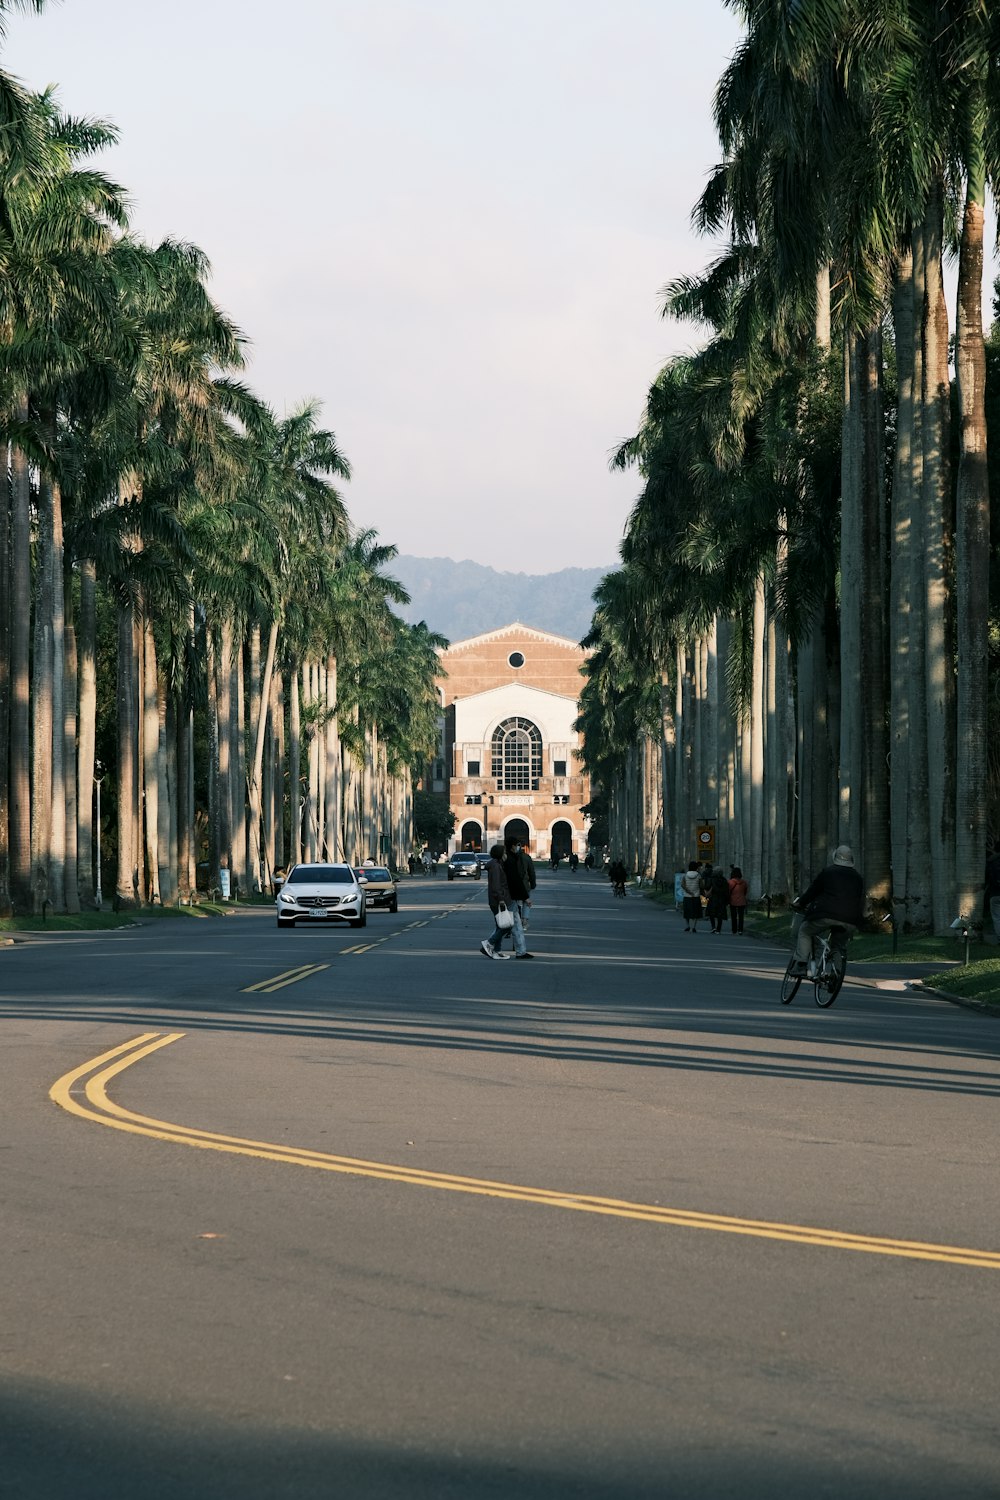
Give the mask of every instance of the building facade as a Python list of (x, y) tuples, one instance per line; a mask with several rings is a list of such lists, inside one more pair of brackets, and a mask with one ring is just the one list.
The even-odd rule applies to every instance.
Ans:
[(443, 712), (440, 752), (435, 765), (434, 789), (445, 793), (457, 819), (451, 849), (485, 849), (509, 836), (519, 835), (535, 858), (586, 854), (588, 820), (581, 810), (590, 800), (590, 785), (579, 758), (581, 738), (573, 726), (579, 712), (579, 696), (583, 683), (581, 669), (588, 653), (571, 640), (516, 623), (451, 645), (441, 656), (443, 672), (437, 683)]

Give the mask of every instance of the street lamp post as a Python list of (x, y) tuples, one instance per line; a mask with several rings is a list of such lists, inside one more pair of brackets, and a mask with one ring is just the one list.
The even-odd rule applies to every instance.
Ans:
[(103, 778), (103, 767), (99, 760), (95, 764), (95, 772), (102, 773), (93, 775), (96, 789), (96, 868), (95, 901), (96, 907), (99, 911), (102, 906), (101, 846), (101, 785)]

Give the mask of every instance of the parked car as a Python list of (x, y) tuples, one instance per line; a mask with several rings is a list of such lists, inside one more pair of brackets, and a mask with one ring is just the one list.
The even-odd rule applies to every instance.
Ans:
[(364, 866), (356, 869), (355, 873), (363, 890), (368, 908), (381, 907), (387, 908), (391, 912), (396, 912), (398, 908), (397, 882), (388, 868), (376, 866)]
[(449, 881), (459, 877), (481, 879), (482, 869), (475, 853), (471, 852), (456, 851), (447, 862), (447, 877)]
[(306, 863), (293, 866), (281, 885), (276, 900), (277, 924), (279, 929), (292, 928), (297, 920), (333, 922), (344, 922), (353, 927), (365, 927), (367, 918), (366, 900), (354, 871), (347, 863)]

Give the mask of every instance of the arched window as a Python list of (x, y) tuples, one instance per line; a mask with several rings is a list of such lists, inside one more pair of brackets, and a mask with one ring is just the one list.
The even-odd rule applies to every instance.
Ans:
[(492, 740), (492, 774), (500, 791), (533, 791), (538, 789), (542, 760), (542, 740), (538, 728), (526, 719), (515, 717), (502, 722), (494, 733)]

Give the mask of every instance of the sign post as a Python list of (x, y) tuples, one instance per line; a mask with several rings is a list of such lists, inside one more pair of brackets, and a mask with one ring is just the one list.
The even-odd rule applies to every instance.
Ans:
[(704, 820), (697, 825), (696, 834), (698, 857), (701, 861), (709, 861), (714, 863), (715, 857), (715, 823)]

